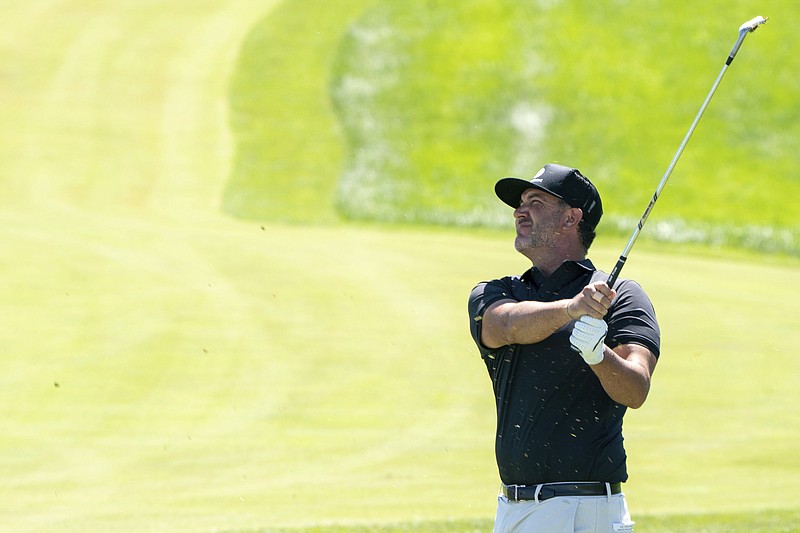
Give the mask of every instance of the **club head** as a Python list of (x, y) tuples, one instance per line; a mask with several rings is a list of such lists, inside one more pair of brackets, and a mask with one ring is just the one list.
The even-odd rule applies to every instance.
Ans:
[(768, 19), (762, 16), (758, 16), (746, 22), (740, 26), (739, 31), (740, 35), (743, 32), (752, 32), (756, 30), (758, 26), (766, 23)]

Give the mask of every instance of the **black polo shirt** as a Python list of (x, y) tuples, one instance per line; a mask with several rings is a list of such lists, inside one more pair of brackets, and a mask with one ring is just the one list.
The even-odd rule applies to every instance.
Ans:
[[(486, 348), (480, 341), (483, 314), (487, 307), (501, 299), (548, 302), (575, 297), (590, 282), (607, 279), (607, 274), (595, 270), (589, 259), (580, 262), (566, 261), (547, 279), (535, 268), (516, 276), (480, 283), (472, 291), (469, 301), (471, 332), (492, 380), (497, 409), (496, 458), (502, 481), (507, 484), (533, 484), (564, 481), (585, 481), (622, 482), (627, 479), (626, 456), (623, 445), (622, 422), (627, 408), (613, 401), (603, 389), (598, 378), (578, 354), (571, 349), (569, 339), (573, 326), (569, 324), (542, 341), (528, 345), (510, 345), (495, 349)], [(660, 333), (652, 304), (640, 285), (630, 280), (619, 280), (615, 287), (617, 294), (605, 319), (609, 328), (605, 343), (610, 347), (630, 343), (640, 344), (659, 357)]]

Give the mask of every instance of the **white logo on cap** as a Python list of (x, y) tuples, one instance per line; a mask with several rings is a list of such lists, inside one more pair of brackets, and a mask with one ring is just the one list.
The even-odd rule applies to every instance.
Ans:
[(540, 178), (544, 173), (546, 168), (542, 167), (532, 179), (531, 182), (542, 182), (544, 178)]

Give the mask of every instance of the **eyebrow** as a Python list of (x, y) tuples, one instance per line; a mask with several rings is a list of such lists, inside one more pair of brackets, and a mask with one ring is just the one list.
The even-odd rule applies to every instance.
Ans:
[(524, 202), (525, 199), (530, 199), (535, 197), (544, 198), (546, 194), (548, 196), (553, 196), (539, 189), (531, 188), (523, 192), (520, 198), (521, 202)]

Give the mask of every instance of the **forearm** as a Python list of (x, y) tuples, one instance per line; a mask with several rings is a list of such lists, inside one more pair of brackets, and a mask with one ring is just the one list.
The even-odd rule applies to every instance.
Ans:
[(493, 305), (483, 314), (482, 341), (487, 347), (496, 348), (511, 344), (532, 344), (542, 341), (572, 321), (586, 315), (599, 319), (605, 315), (615, 295), (614, 291), (601, 282), (595, 282), (583, 288), (580, 293), (572, 298), (551, 302), (503, 300)]
[(567, 311), (569, 300), (550, 302), (524, 301), (523, 302), (505, 301), (491, 308), (483, 317), (483, 343), (493, 348), (511, 344), (533, 344), (545, 339), (561, 328), (572, 320)]
[(655, 364), (655, 359), (649, 351), (642, 347), (624, 345), (613, 350), (605, 345), (603, 361), (590, 367), (598, 377), (604, 389), (611, 399), (620, 404), (633, 408), (641, 407), (648, 395), (650, 387), (651, 377)]

